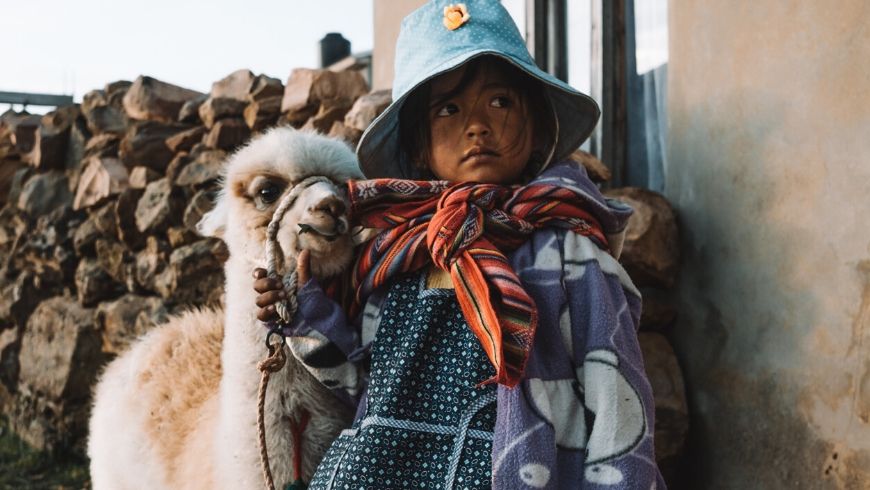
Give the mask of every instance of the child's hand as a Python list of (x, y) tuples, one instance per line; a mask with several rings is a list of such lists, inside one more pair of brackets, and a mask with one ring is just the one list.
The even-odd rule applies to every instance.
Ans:
[(264, 322), (278, 320), (275, 304), (279, 301), (287, 297), (280, 279), (267, 277), (267, 269), (257, 268), (253, 271), (254, 282), (253, 286), (258, 295), (255, 302), (258, 307), (257, 316), (259, 320)]
[[(255, 302), (258, 307), (257, 318), (261, 321), (269, 321), (278, 320), (275, 304), (287, 297), (280, 279), (267, 277), (267, 270), (259, 267), (253, 270), (254, 283), (254, 288), (258, 295)], [(297, 259), (297, 288), (303, 286), (310, 278), (310, 265), (309, 258), (311, 253), (307, 250), (303, 250), (299, 255)]]

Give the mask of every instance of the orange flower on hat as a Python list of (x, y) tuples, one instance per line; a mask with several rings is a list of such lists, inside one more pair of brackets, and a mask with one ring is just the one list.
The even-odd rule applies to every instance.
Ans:
[(443, 22), (446, 28), (450, 30), (455, 30), (464, 24), (469, 20), (470, 16), (464, 3), (460, 3), (456, 4), (450, 4), (444, 8), (444, 15)]

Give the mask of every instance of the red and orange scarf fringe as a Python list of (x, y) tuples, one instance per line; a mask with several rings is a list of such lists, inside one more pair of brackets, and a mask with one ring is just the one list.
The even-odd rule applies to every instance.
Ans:
[(356, 316), (370, 293), (399, 274), (418, 270), (431, 264), (449, 272), (463, 314), (495, 369), (495, 376), (483, 383), (496, 382), (513, 388), (519, 382), (527, 362), (538, 319), (535, 303), (526, 292), (505, 255), (522, 245), (535, 230), (546, 227), (564, 228), (589, 237), (601, 248), (607, 249), (607, 240), (598, 221), (583, 208), (574, 190), (550, 184), (531, 184), (520, 186), (384, 179), (349, 182), (351, 209), (354, 220), (363, 226), (378, 229), (379, 233), (365, 245), (353, 270), (351, 284), (354, 296), (350, 309), (351, 317)]

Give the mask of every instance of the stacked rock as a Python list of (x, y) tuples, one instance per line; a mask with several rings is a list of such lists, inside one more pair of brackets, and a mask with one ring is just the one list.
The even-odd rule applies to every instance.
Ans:
[(390, 101), (388, 93), (369, 93), (365, 80), (357, 71), (294, 70), (286, 84), (277, 79), (241, 69), (214, 83), (207, 95), (144, 76), (132, 82), (118, 81), (86, 94), (81, 104), (60, 108), (43, 116), (8, 111), (0, 117), (0, 400), (0, 409), (17, 435), (38, 449), (82, 448), (91, 387), (102, 364), (167, 315), (194, 306), (219, 304), (223, 294), (223, 265), (228, 253), (222, 240), (198, 236), (195, 225), (211, 207), (225, 157), (255, 134), (277, 124), (311, 128), (345, 138), (354, 145), (362, 131)]

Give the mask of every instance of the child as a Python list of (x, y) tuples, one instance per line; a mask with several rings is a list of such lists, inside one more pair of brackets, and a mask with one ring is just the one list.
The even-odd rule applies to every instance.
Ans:
[[(309, 488), (665, 488), (653, 458), (653, 403), (636, 336), (640, 310), (640, 295), (616, 260), (630, 209), (603, 198), (581, 167), (565, 159), (589, 135), (600, 114), (594, 101), (536, 67), (507, 11), (496, 0), (470, 0), (464, 5), (430, 2), (404, 19), (397, 45), (394, 103), (365, 131), (357, 152), (368, 180), (350, 183), (352, 218), (380, 233), (363, 247), (352, 275), (355, 303), (347, 314), (309, 277), (306, 253), (299, 258), (299, 310), (287, 334), (306, 337), (312, 345), (304, 359), (310, 371), (327, 385), (360, 399), (355, 422), (331, 446), (313, 477)], [(281, 285), (255, 271), (260, 320), (272, 320)]]

